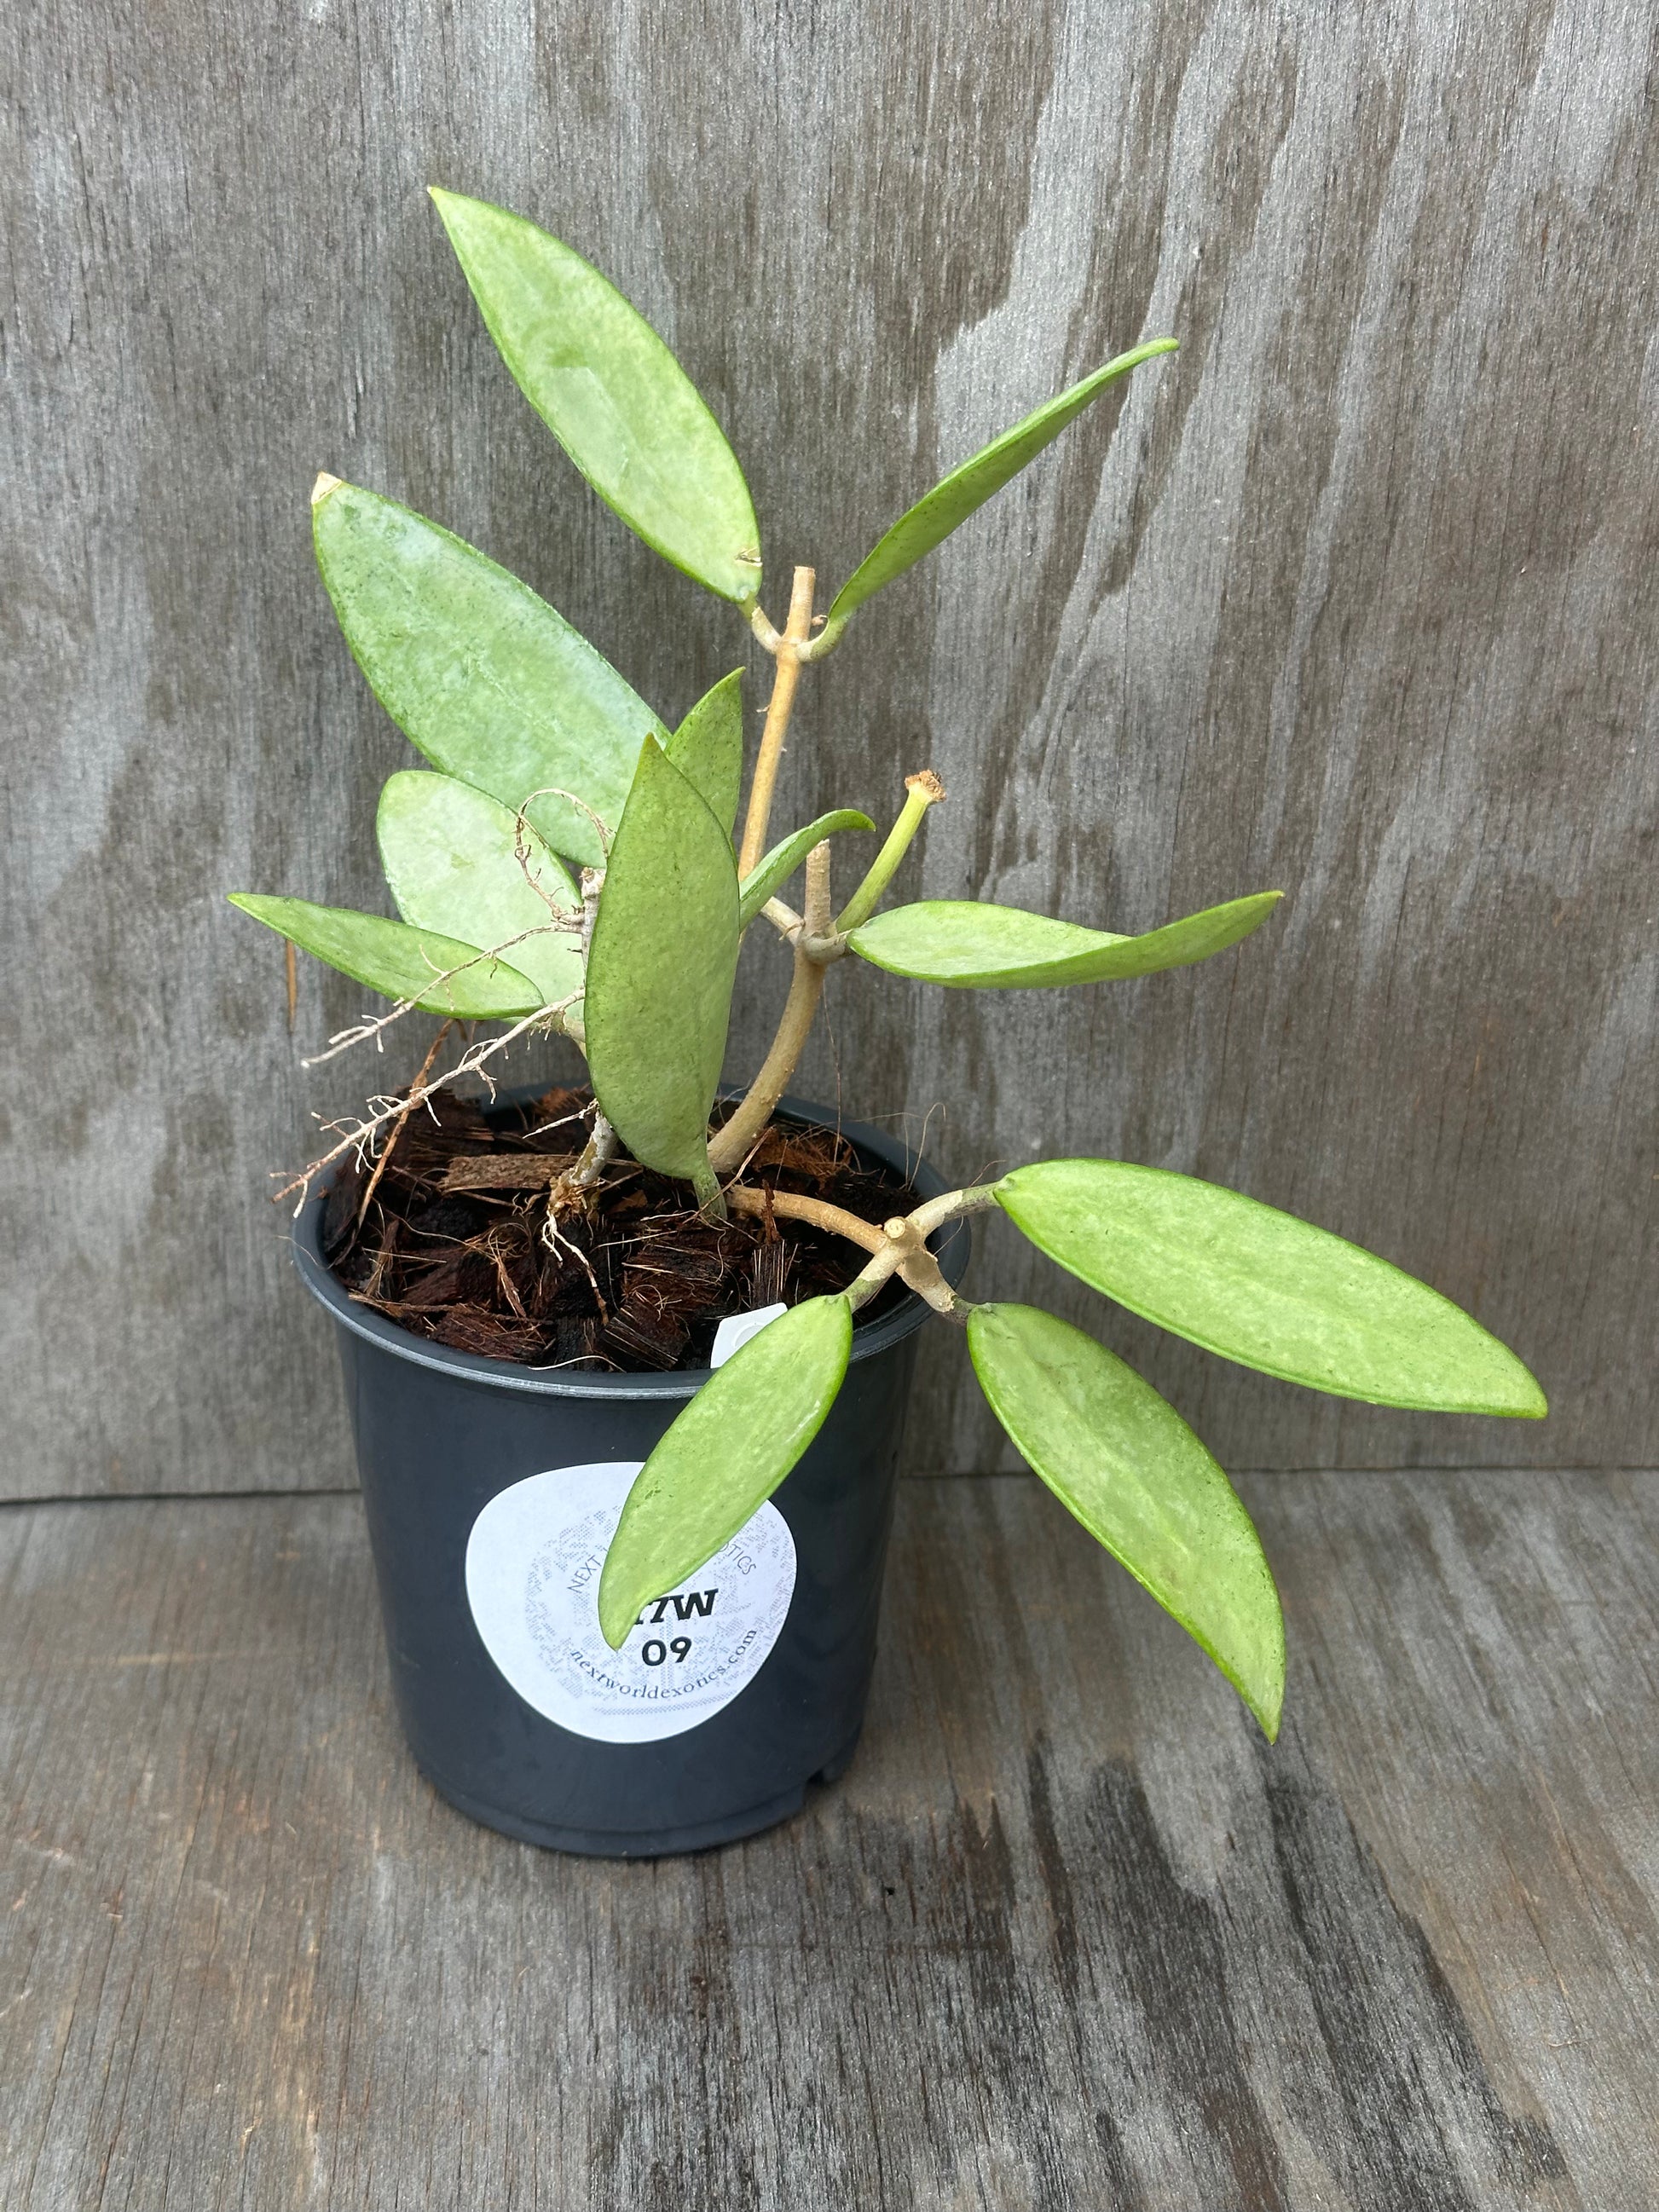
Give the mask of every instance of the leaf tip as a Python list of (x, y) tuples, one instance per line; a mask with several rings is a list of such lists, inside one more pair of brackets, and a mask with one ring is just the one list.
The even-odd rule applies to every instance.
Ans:
[(1522, 1368), (1525, 1382), (1524, 1401), (1515, 1408), (1514, 1417), (1541, 1420), (1547, 1417), (1549, 1411), (1548, 1401), (1543, 1389), (1528, 1370)]
[(599, 1600), (599, 1614), (601, 1631), (608, 1647), (614, 1651), (621, 1649), (634, 1622), (638, 1608), (634, 1603), (623, 1601), (618, 1585), (610, 1578), (608, 1558), (605, 1571), (602, 1575)]
[(314, 510), (334, 491), (342, 488), (343, 480), (325, 471), (317, 475), (310, 493), (310, 504)]

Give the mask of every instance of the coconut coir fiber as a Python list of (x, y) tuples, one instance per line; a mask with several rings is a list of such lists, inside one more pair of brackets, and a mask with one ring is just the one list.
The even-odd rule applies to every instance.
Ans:
[[(556, 1240), (545, 1235), (552, 1180), (574, 1163), (586, 1136), (587, 1091), (555, 1088), (530, 1103), (495, 1107), (441, 1093), (403, 1124), (364, 1208), (376, 1164), (349, 1158), (330, 1192), (324, 1221), (324, 1249), (335, 1278), (356, 1299), (416, 1333), (459, 1351), (532, 1366), (631, 1371), (705, 1367), (721, 1317), (845, 1288), (867, 1257), (848, 1241), (798, 1221), (742, 1216), (710, 1224), (686, 1208), (686, 1188), (623, 1157), (607, 1167), (592, 1212), (560, 1219)], [(777, 1119), (744, 1172), (744, 1184), (815, 1197), (876, 1224), (915, 1205), (915, 1193), (890, 1170), (867, 1167), (835, 1131)], [(861, 1325), (889, 1310), (906, 1295), (896, 1279), (857, 1316)]]

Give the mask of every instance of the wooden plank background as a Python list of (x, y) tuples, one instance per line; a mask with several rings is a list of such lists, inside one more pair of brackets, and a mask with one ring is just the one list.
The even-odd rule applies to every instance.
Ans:
[(790, 2206), (931, 2212), (1636, 2212), (1659, 2201), (1652, 2060), (1659, 2021), (1652, 1687), (1659, 1665), (1659, 1480), (1531, 1472), (1246, 1479), (1285, 1596), (1291, 1658), (1285, 1732), (1271, 1753), (1207, 1660), (1034, 1481), (949, 1480), (905, 1486), (871, 1714), (851, 1771), (787, 1825), (726, 1850), (644, 1864), (562, 1858), (474, 1826), (421, 1780), (396, 1735), (359, 1504), (349, 1498), (99, 1501), (0, 1510), (0, 1853), (8, 1910), (0, 1914), (0, 2197), (9, 2212), (391, 2212), (769, 2211)]
[[(422, 191), (434, 180), (530, 211), (599, 260), (659, 325), (709, 396), (752, 476), (780, 608), (793, 559), (839, 581), (881, 526), (951, 462), (1110, 350), (1172, 330), (1184, 349), (1102, 409), (927, 566), (873, 606), (810, 690), (786, 769), (781, 819), (842, 800), (890, 810), (903, 771), (932, 762), (951, 788), (906, 887), (999, 897), (1123, 930), (1269, 884), (1291, 894), (1274, 927), (1203, 970), (1063, 997), (975, 998), (842, 970), (805, 1087), (865, 1115), (906, 1115), (957, 1174), (1045, 1151), (1120, 1153), (1224, 1180), (1365, 1240), (1471, 1304), (1535, 1364), (1558, 1409), (1542, 1431), (1344, 1408), (1158, 1343), (992, 1237), (978, 1277), (1090, 1319), (1152, 1374), (1234, 1466), (1628, 1465), (1651, 1455), (1655, 1034), (1655, 273), (1659, 265), (1652, 0), (1330, 8), (1304, 0), (915, 0), (901, 9), (677, 0), (417, 0), (393, 8), (52, 0), (6, 12), (1, 622), (7, 643), (5, 1129), (7, 1494), (339, 1486), (350, 1479), (325, 1332), (289, 1278), (263, 1176), (306, 1156), (307, 1115), (339, 1110), (408, 1062), (297, 1067), (359, 994), (307, 966), (289, 1036), (280, 948), (222, 903), (234, 886), (373, 902), (372, 803), (405, 750), (352, 670), (309, 563), (307, 489), (321, 465), (415, 503), (528, 576), (672, 717), (741, 652), (734, 619), (644, 550), (584, 491), (495, 362)], [(918, 1471), (1006, 1464), (941, 1331), (913, 1438)], [(776, 948), (751, 956), (730, 1067), (753, 1066), (782, 988)]]

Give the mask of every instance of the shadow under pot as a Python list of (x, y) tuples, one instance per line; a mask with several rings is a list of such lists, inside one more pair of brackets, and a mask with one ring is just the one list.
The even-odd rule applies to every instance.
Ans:
[[(914, 1295), (855, 1332), (845, 1382), (816, 1440), (769, 1502), (686, 1586), (649, 1607), (618, 1653), (599, 1632), (596, 1597), (604, 1554), (634, 1475), (708, 1370), (638, 1374), (539, 1370), (458, 1352), (410, 1333), (351, 1299), (323, 1261), (321, 1189), (297, 1224), (296, 1263), (305, 1285), (335, 1320), (398, 1715), (417, 1765), (444, 1797), (479, 1822), (547, 1848), (615, 1857), (688, 1852), (750, 1835), (797, 1812), (811, 1782), (835, 1780), (851, 1761), (867, 1699), (898, 1462), (921, 1326), (930, 1310)], [(865, 1160), (913, 1178), (918, 1202), (941, 1194), (945, 1182), (885, 1132), (842, 1122), (842, 1131)], [(946, 1280), (957, 1285), (969, 1257), (969, 1224), (958, 1219), (931, 1240)], [(832, 1112), (786, 1099), (791, 1119), (835, 1125)]]

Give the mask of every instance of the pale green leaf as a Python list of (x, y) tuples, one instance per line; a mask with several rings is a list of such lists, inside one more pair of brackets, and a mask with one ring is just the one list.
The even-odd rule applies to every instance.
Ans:
[(739, 939), (737, 869), (729, 837), (708, 806), (653, 740), (647, 739), (610, 858), (588, 960), (584, 1015), (590, 1073), (600, 1106), (636, 1158), (663, 1173), (693, 1181), (702, 1199), (714, 1193), (707, 1152), (708, 1121), (720, 1078)]
[(1534, 1377), (1510, 1351), (1449, 1300), (1382, 1260), (1322, 1230), (1230, 1190), (1176, 1173), (1114, 1161), (1073, 1159), (1037, 1163), (1015, 1170), (995, 1186), (996, 1199), (1028, 1238), (1063, 1267), (1131, 1310), (1226, 1358), (1290, 1381), (1371, 1403), (1541, 1419), (1547, 1405)]
[(575, 252), (527, 220), (484, 202), (434, 189), (434, 198), (491, 336), (520, 386), (591, 486), (638, 535), (679, 568), (723, 598), (743, 602), (757, 593), (761, 576), (758, 534), (750, 498), (738, 462), (709, 409), (659, 337), (615, 288)]
[(846, 830), (872, 831), (876, 826), (868, 816), (854, 810), (843, 809), (830, 811), (784, 839), (769, 851), (743, 880), (741, 890), (741, 921), (744, 927), (803, 863), (816, 845), (831, 835)]
[(1048, 402), (949, 474), (887, 531), (838, 593), (830, 613), (828, 629), (836, 630), (866, 600), (930, 552), (1042, 451), (1073, 419), (1115, 380), (1154, 356), (1174, 350), (1178, 342), (1168, 337), (1147, 343), (1109, 362), (1065, 392)]
[(844, 1293), (805, 1300), (762, 1328), (702, 1386), (659, 1440), (631, 1487), (602, 1571), (598, 1606), (602, 1631), (612, 1649), (621, 1647), (644, 1606), (677, 1587), (737, 1534), (794, 1467), (820, 1429), (845, 1377), (852, 1342), (852, 1312)]
[(394, 1001), (408, 1000), (428, 1012), (467, 1019), (515, 1018), (535, 1012), (544, 1003), (534, 984), (504, 960), (489, 958), (486, 950), (397, 921), (286, 897), (232, 893), (230, 902), (339, 971)]
[(1278, 1733), (1285, 1681), (1285, 1632), (1278, 1594), (1256, 1532), (1222, 1469), (1188, 1425), (1151, 1386), (1089, 1335), (1052, 1316), (1024, 1305), (993, 1304), (976, 1308), (967, 1323), (970, 1354), (981, 1387), (1000, 1422), (1030, 1466), (1083, 1524), (1198, 1642), (1237, 1690), (1271, 1741)]
[(1234, 900), (1138, 936), (1116, 936), (1011, 908), (976, 902), (925, 902), (890, 909), (859, 927), (848, 939), (853, 951), (890, 972), (952, 988), (1016, 988), (1066, 985), (1132, 978), (1201, 961), (1239, 941), (1267, 919), (1282, 894), (1272, 891)]
[(658, 719), (595, 648), (525, 584), (463, 541), (410, 510), (354, 486), (322, 480), (312, 508), (317, 559), (344, 634), (374, 693), (410, 741), (436, 768), (487, 793), (514, 811), (523, 806), (554, 849), (591, 865), (602, 864), (603, 847), (588, 815), (558, 792), (574, 793), (611, 830), (618, 823), (642, 738), (667, 734)]
[(665, 746), (669, 759), (696, 788), (731, 836), (740, 795), (744, 757), (744, 734), (741, 690), (743, 671), (738, 669), (715, 684), (690, 711)]
[(501, 952), (537, 987), (544, 1005), (565, 1001), (583, 987), (579, 928), (555, 927), (559, 917), (580, 920), (580, 896), (569, 877), (538, 832), (481, 790), (446, 775), (412, 769), (392, 775), (383, 788), (376, 817), (382, 868), (404, 921)]

